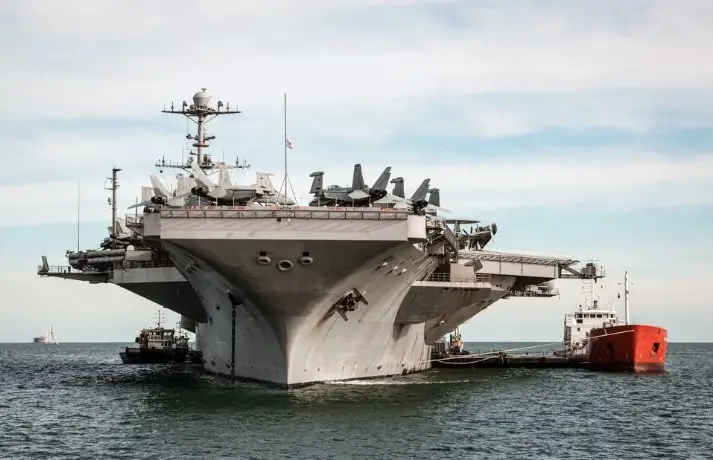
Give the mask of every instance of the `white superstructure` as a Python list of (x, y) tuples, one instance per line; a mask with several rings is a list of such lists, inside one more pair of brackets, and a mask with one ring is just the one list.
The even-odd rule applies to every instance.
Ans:
[(573, 313), (565, 315), (564, 326), (564, 353), (572, 355), (588, 355), (588, 350), (589, 336), (592, 329), (613, 326), (619, 324), (615, 310), (611, 309), (599, 309), (596, 299), (590, 308), (584, 308), (580, 305), (579, 309)]

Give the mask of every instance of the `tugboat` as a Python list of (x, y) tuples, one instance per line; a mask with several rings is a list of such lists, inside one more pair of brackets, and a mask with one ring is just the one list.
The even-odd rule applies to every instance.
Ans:
[[(458, 327), (449, 335), (448, 345), (446, 346), (445, 337), (435, 342), (433, 348), (431, 356), (432, 362), (432, 367), (459, 367), (457, 362), (449, 360), (456, 356), (463, 355), (468, 356), (470, 353), (463, 348), (463, 342)], [(443, 359), (449, 359), (448, 361)]]
[(449, 341), (449, 355), (458, 355), (460, 354), (467, 355), (470, 353), (468, 351), (464, 350), (463, 346), (463, 342), (458, 327), (450, 334)]
[(125, 350), (119, 353), (123, 364), (148, 364), (181, 363), (185, 362), (190, 350), (187, 337), (179, 331), (177, 334), (175, 329), (167, 329), (162, 327), (161, 322), (161, 312), (159, 309), (157, 324), (156, 328), (145, 328), (141, 330), (135, 340), (138, 346), (134, 348), (126, 347)]

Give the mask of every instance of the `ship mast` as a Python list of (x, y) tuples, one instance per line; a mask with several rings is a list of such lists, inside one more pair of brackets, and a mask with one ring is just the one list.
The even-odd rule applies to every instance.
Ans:
[[(197, 166), (203, 170), (213, 170), (217, 166), (212, 160), (210, 155), (203, 151), (209, 147), (208, 141), (215, 139), (217, 136), (207, 136), (205, 126), (208, 122), (221, 115), (239, 114), (241, 110), (235, 109), (231, 110), (230, 103), (225, 104), (219, 100), (216, 109), (210, 106), (211, 97), (204, 87), (192, 97), (193, 104), (189, 104), (184, 100), (180, 109), (176, 109), (172, 101), (170, 109), (163, 108), (162, 113), (182, 115), (196, 124), (197, 128), (196, 134), (186, 133), (186, 139), (194, 141), (192, 145), (197, 151), (189, 151), (190, 156), (186, 162), (179, 164), (167, 163), (164, 158), (158, 161), (155, 166), (161, 168), (183, 169), (189, 172), (193, 162), (192, 155), (196, 157)], [(246, 169), (251, 167), (244, 159), (241, 164), (237, 157), (235, 165), (225, 165), (229, 169)]]
[(118, 173), (122, 169), (114, 167), (112, 170), (112, 177), (107, 179), (110, 182), (108, 186), (104, 186), (106, 190), (112, 190), (112, 196), (110, 202), (112, 209), (111, 234), (110, 236), (111, 240), (111, 245), (112, 249), (116, 249), (115, 241), (117, 234), (116, 224), (117, 210), (117, 190), (119, 186), (118, 181)]
[(630, 321), (629, 314), (629, 290), (628, 273), (629, 272), (625, 271), (624, 278), (624, 307), (625, 325), (629, 325)]
[(157, 310), (157, 329), (161, 329), (162, 325), (162, 309), (158, 309), (160, 310)]

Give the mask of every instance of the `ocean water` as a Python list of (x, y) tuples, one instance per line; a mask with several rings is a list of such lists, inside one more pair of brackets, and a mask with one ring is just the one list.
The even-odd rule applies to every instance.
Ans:
[[(27, 344), (0, 344), (0, 459), (121, 459), (150, 458), (191, 459), (251, 458), (256, 459), (440, 458), (511, 459), (524, 458), (603, 459), (713, 459), (713, 344), (670, 344), (666, 373), (659, 375), (608, 374), (577, 370), (445, 370), (385, 379), (323, 384), (287, 392), (255, 384), (236, 383), (178, 366), (123, 366), (117, 354), (125, 344), (61, 344), (54, 346)], [(466, 344), (470, 351), (520, 347), (528, 344)]]

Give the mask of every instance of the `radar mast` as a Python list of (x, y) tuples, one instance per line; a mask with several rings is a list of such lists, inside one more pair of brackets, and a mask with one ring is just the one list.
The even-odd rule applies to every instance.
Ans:
[[(182, 169), (190, 173), (190, 169), (194, 163), (194, 155), (196, 158), (195, 165), (204, 170), (212, 171), (219, 165), (214, 162), (209, 154), (203, 151), (210, 146), (207, 142), (216, 138), (214, 135), (210, 136), (206, 135), (206, 130), (205, 126), (208, 122), (221, 115), (228, 115), (242, 113), (236, 108), (231, 110), (229, 102), (225, 104), (219, 100), (216, 108), (210, 107), (211, 96), (204, 87), (198, 92), (192, 96), (193, 103), (189, 104), (184, 100), (180, 109), (176, 109), (172, 101), (170, 109), (163, 108), (162, 113), (182, 115), (197, 125), (196, 134), (186, 133), (186, 139), (194, 141), (192, 145), (196, 150), (190, 150), (188, 160), (184, 163), (179, 164), (167, 162), (163, 156), (154, 166), (162, 168)], [(241, 163), (237, 157), (235, 164), (226, 164), (226, 169), (246, 169), (251, 167), (245, 160)]]

